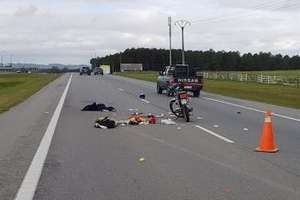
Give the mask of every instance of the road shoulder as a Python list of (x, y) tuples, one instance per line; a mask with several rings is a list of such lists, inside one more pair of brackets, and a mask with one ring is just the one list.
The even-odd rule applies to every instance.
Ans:
[(0, 126), (1, 128), (0, 141), (0, 199), (12, 199), (14, 196), (21, 182), (44, 133), (66, 84), (68, 75), (64, 75), (43, 88), (38, 92), (22, 103), (14, 107), (8, 111), (0, 115)]

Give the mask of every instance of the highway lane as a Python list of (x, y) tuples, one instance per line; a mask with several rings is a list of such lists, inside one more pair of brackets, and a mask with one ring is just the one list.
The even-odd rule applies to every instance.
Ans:
[[(207, 98), (211, 98), (235, 103), (239, 105), (255, 108), (261, 110), (272, 109), (274, 112), (300, 119), (299, 115), (299, 111), (292, 109), (286, 108), (254, 102), (222, 97), (216, 95), (204, 93), (199, 100), (198, 98), (193, 98), (192, 101), (194, 108), (194, 120), (199, 124), (216, 132), (220, 132), (225, 136), (235, 141), (244, 148), (247, 148), (252, 151), (257, 145), (264, 119), (264, 115), (262, 113), (237, 107), (231, 106), (213, 101), (207, 100)], [(280, 118), (273, 116), (273, 125), (277, 143), (281, 151), (274, 164), (281, 166), (287, 170), (299, 176), (300, 174), (300, 150), (298, 147), (300, 143), (300, 122)], [(166, 106), (169, 99), (164, 96), (158, 96), (155, 92), (155, 84), (147, 82), (135, 80), (129, 80), (125, 78), (116, 78), (115, 83), (120, 80), (128, 80), (127, 91), (129, 90), (132, 94), (140, 90), (139, 84), (144, 86), (143, 92), (151, 99), (151, 104), (159, 105), (162, 101)], [(124, 82), (120, 81), (119, 86), (125, 86)], [(197, 116), (203, 118), (202, 120), (197, 120)], [(268, 159), (270, 157), (265, 155), (264, 159)], [(275, 162), (274, 157), (269, 162)], [(218, 125), (218, 128), (213, 126)], [(245, 127), (247, 131), (244, 130)]]
[[(122, 127), (111, 130), (94, 129), (93, 124), (95, 117), (109, 115), (118, 119), (127, 118), (130, 109), (137, 109), (141, 112), (157, 114), (168, 113), (168, 100), (166, 96), (156, 94), (152, 83), (110, 76), (101, 77), (74, 76), (66, 99), (34, 199), (295, 199), (299, 199), (300, 180), (299, 175), (299, 135), (297, 131), (300, 127), (298, 122), (274, 117), (274, 125), (277, 142), (281, 151), (276, 154), (261, 154), (253, 151), (257, 144), (263, 120), (263, 115), (257, 112), (246, 110), (207, 100), (203, 98), (193, 99), (194, 111), (193, 121), (188, 124), (179, 119), (176, 126), (159, 125), (132, 127)], [(118, 113), (110, 113), (80, 112), (83, 105), (95, 101), (100, 102), (117, 107)], [(235, 142), (229, 143), (196, 127), (197, 124)], [(143, 102), (137, 97), (141, 92), (145, 92), (148, 102)], [(139, 157), (145, 157), (145, 162), (138, 162)], [(275, 108), (279, 111), (288, 112), (283, 108)], [(246, 105), (257, 107), (254, 103)], [(204, 94), (208, 96), (216, 98), (214, 95)], [(296, 111), (292, 115), (297, 115)]]
[(68, 75), (64, 75), (43, 88), (25, 101), (5, 112), (0, 115), (0, 200), (6, 200), (13, 199), (16, 192), (23, 178), (35, 152), (46, 129), (63, 90), (65, 86)]

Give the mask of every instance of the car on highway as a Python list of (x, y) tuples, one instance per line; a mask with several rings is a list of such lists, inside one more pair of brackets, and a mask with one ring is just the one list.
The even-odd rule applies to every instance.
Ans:
[(91, 74), (91, 69), (88, 67), (81, 67), (80, 70), (80, 75), (86, 74), (90, 76)]
[(173, 86), (179, 84), (181, 84), (182, 85), (184, 90), (188, 92), (192, 92), (194, 97), (199, 97), (201, 89), (203, 88), (203, 78), (202, 76), (198, 76), (195, 70), (191, 66), (184, 64), (177, 64), (173, 66), (166, 66), (163, 71), (159, 72), (159, 75), (157, 79), (157, 92), (158, 94), (162, 94), (163, 90), (166, 90), (168, 95), (171, 95), (172, 91), (171, 92)]
[(103, 75), (103, 69), (99, 67), (96, 67), (94, 70), (94, 75)]

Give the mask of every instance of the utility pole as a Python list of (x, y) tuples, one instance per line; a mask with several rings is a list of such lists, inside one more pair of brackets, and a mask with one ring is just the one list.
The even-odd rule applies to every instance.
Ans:
[(122, 57), (122, 52), (120, 52), (119, 59), (120, 66), (119, 67), (119, 71), (121, 71)]
[(169, 34), (169, 66), (172, 66), (172, 21), (171, 17), (168, 17)]
[(182, 33), (182, 64), (185, 64), (185, 60), (184, 49), (184, 29), (186, 26), (190, 26), (192, 24), (188, 21), (184, 20), (178, 20), (180, 21), (176, 21), (175, 24), (177, 26), (181, 29)]
[(12, 59), (13, 55), (11, 53), (10, 58), (10, 67), (12, 67)]
[(3, 67), (3, 55), (1, 55), (1, 67)]

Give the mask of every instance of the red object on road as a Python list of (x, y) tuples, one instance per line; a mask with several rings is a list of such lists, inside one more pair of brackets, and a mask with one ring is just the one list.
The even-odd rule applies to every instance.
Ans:
[(151, 115), (149, 117), (148, 115), (148, 120), (149, 124), (156, 124), (156, 120), (155, 116)]

